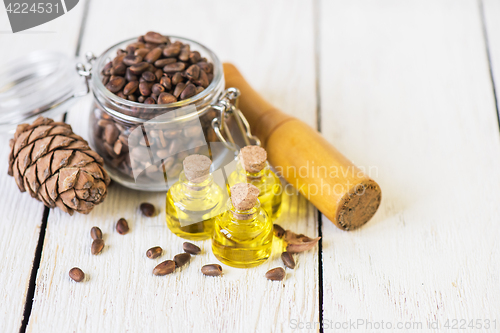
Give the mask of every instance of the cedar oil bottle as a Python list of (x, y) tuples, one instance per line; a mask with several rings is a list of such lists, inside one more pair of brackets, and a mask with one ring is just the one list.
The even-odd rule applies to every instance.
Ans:
[(215, 256), (223, 263), (229, 266), (241, 268), (253, 267), (261, 264), (267, 260), (271, 254), (273, 235), (273, 224), (265, 210), (261, 208), (258, 198), (259, 194), (258, 188), (253, 185), (246, 183), (240, 183), (231, 187), (231, 197), (227, 202), (227, 210), (215, 219), (214, 231), (212, 241), (212, 250)]
[(242, 148), (238, 157), (237, 169), (228, 176), (228, 191), (232, 185), (239, 183), (249, 183), (257, 187), (260, 192), (259, 199), (261, 206), (268, 214), (270, 219), (273, 221), (277, 219), (281, 213), (282, 193), (282, 188), (281, 181), (271, 169), (267, 160), (267, 153), (261, 146), (246, 146)]
[(183, 163), (184, 169), (179, 176), (179, 181), (172, 186), (167, 193), (166, 204), (166, 218), (169, 229), (175, 234), (180, 237), (191, 240), (201, 240), (210, 238), (212, 235), (215, 217), (223, 211), (224, 203), (226, 196), (221, 188), (213, 181), (213, 177), (209, 172), (211, 161), (207, 156), (194, 154), (186, 157)]

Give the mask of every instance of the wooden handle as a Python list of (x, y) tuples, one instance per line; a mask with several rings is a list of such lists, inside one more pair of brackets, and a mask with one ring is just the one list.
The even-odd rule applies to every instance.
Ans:
[(252, 131), (261, 141), (263, 146), (268, 151), (268, 160), (280, 174), (322, 212), (329, 219), (338, 227), (344, 230), (354, 230), (369, 221), (379, 207), (381, 199), (381, 190), (378, 184), (361, 171), (328, 142), (315, 130), (303, 122), (280, 111), (263, 99), (246, 81), (234, 65), (225, 63), (224, 68), (226, 87), (236, 87), (242, 92), (239, 101), (240, 109), (250, 124)]

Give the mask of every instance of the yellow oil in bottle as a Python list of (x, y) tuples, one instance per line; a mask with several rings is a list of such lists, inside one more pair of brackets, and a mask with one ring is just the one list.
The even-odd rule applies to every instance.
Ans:
[(232, 205), (231, 200), (228, 200), (227, 206), (228, 210), (215, 219), (214, 231), (212, 241), (212, 250), (215, 256), (223, 263), (229, 266), (241, 268), (247, 268), (257, 266), (266, 261), (271, 255), (273, 236), (273, 225), (265, 210), (262, 209), (258, 200), (255, 206), (249, 210), (239, 211)]
[(281, 215), (282, 195), (282, 187), (280, 179), (270, 168), (269, 164), (266, 162), (265, 167), (260, 172), (254, 173), (247, 172), (241, 164), (237, 163), (237, 169), (230, 174), (227, 184), (228, 192), (234, 184), (246, 182), (255, 186), (260, 190), (260, 194), (258, 198), (261, 204), (261, 206), (268, 214), (271, 221), (275, 220)]
[(210, 174), (207, 179), (200, 183), (194, 183), (189, 181), (186, 177), (184, 171), (179, 175), (179, 181), (172, 186), (167, 193), (166, 204), (166, 218), (169, 229), (178, 236), (190, 240), (201, 240), (210, 238), (212, 236), (215, 217), (222, 213), (227, 196), (219, 186), (213, 181), (213, 177)]

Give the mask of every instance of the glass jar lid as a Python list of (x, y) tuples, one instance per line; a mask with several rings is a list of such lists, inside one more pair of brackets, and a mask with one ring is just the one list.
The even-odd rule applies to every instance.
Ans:
[(76, 67), (76, 61), (64, 54), (50, 51), (35, 51), (4, 65), (0, 71), (0, 133), (13, 132), (18, 124), (25, 123), (30, 123), (36, 118), (41, 115), (52, 118), (66, 111), (75, 102), (76, 98), (88, 94), (88, 86), (86, 82), (79, 74)]

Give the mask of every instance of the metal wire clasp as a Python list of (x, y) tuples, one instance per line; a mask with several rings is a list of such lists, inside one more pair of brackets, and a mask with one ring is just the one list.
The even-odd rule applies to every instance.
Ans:
[[(250, 125), (238, 107), (238, 99), (240, 95), (240, 91), (236, 88), (227, 88), (217, 103), (212, 105), (212, 108), (219, 111), (219, 116), (214, 118), (212, 121), (212, 127), (219, 140), (229, 149), (233, 151), (238, 151), (237, 147), (230, 130), (227, 121), (233, 115), (243, 138), (245, 145), (252, 145), (251, 141), (255, 141), (255, 145), (262, 145), (259, 139), (251, 133)], [(229, 142), (225, 138), (222, 133), (224, 132)]]
[(87, 64), (86, 65), (82, 63), (77, 63), (76, 66), (77, 73), (81, 76), (85, 78), (86, 90), (78, 93), (75, 93), (73, 97), (81, 97), (86, 95), (90, 92), (90, 88), (89, 81), (91, 77), (92, 73), (92, 65), (93, 63), (96, 59), (95, 55), (91, 52), (87, 52), (85, 56)]

